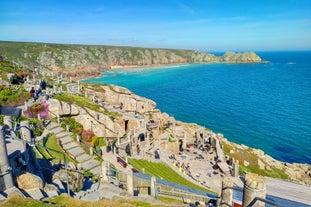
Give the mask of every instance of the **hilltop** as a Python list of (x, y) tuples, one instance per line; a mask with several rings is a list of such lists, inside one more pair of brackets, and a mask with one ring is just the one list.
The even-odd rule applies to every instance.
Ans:
[(194, 50), (161, 49), (151, 48), (124, 47), (108, 46), (84, 45), (55, 44), (39, 43), (13, 42), (0, 42), (0, 55), (4, 56), (6, 59), (30, 69), (36, 66), (43, 70), (51, 70), (54, 72), (59, 72), (66, 73), (76, 79), (97, 76), (102, 72), (117, 67), (127, 67), (154, 66), (172, 64), (199, 63), (211, 63), (215, 62), (234, 63), (258, 63), (263, 62), (259, 56), (253, 52), (238, 53), (228, 52), (221, 56), (217, 56), (207, 53)]

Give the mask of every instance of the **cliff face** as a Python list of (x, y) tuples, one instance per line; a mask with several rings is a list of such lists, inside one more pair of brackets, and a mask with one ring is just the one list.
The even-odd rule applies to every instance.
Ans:
[(169, 64), (197, 63), (216, 62), (241, 63), (260, 63), (261, 61), (260, 57), (253, 52), (239, 53), (228, 52), (223, 56), (218, 57), (214, 55), (198, 51), (190, 50), (155, 49), (145, 48), (122, 47), (104, 46), (74, 45), (47, 44), (43, 43), (30, 43), (8, 42), (0, 42), (0, 54), (9, 60), (14, 61), (19, 64), (31, 68), (37, 66), (42, 69), (46, 69), (56, 71), (61, 71), (65, 70), (81, 74), (82, 73), (94, 73), (93, 75), (101, 71), (109, 69), (116, 66), (147, 66)]

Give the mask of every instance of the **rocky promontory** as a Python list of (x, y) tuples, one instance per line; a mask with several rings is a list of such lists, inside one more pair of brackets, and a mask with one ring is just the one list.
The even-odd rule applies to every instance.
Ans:
[(231, 52), (227, 52), (222, 56), (216, 56), (212, 54), (194, 50), (161, 49), (149, 48), (122, 47), (108, 46), (78, 45), (49, 44), (45, 43), (7, 42), (0, 42), (0, 55), (11, 61), (28, 68), (31, 69), (35, 66), (43, 70), (51, 70), (57, 73), (58, 72), (66, 73), (73, 78), (80, 78), (93, 77), (98, 75), (102, 72), (117, 67), (130, 67), (155, 66), (171, 64), (200, 63), (214, 63), (218, 62), (231, 63), (259, 63), (263, 62), (259, 56), (254, 52), (237, 53)]

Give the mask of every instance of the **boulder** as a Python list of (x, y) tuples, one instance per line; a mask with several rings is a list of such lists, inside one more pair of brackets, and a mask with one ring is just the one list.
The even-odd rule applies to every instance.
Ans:
[[(75, 192), (79, 189), (82, 189), (83, 187), (83, 183), (84, 177), (82, 173), (72, 171), (68, 171), (68, 178), (69, 186), (71, 191)], [(52, 180), (56, 180), (59, 179), (62, 183), (66, 184), (67, 182), (67, 174), (66, 170), (62, 169), (58, 171), (53, 175)]]
[(23, 190), (27, 190), (36, 188), (43, 189), (44, 185), (44, 184), (40, 177), (34, 174), (32, 174), (28, 172), (22, 174), (16, 177), (18, 178), (16, 179), (18, 188), (22, 189)]

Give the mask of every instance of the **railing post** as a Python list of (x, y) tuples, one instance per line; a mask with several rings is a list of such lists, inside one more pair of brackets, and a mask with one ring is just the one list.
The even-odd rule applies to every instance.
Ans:
[[(32, 141), (32, 138), (31, 131), (26, 128), (21, 128), (22, 138), (27, 141), (30, 142)], [(29, 121), (22, 121), (21, 124), (23, 126), (25, 126), (29, 128)]]
[(245, 176), (244, 188), (243, 193), (243, 207), (247, 207), (252, 203), (253, 203), (252, 207), (264, 207), (265, 205), (265, 203), (260, 201), (253, 202), (253, 200), (257, 198), (261, 198), (265, 199), (266, 193), (266, 183), (265, 178), (254, 173), (247, 173)]
[(150, 193), (151, 191), (151, 196), (154, 197), (156, 196), (156, 178), (157, 177), (153, 176), (151, 178), (151, 186), (150, 189), (151, 187), (150, 191), (151, 189)]
[(232, 202), (233, 190), (233, 184), (232, 180), (228, 177), (226, 177), (222, 180), (222, 184), (221, 201), (220, 206), (224, 207), (231, 206), (232, 206)]
[(0, 191), (2, 191), (2, 192), (14, 186), (12, 176), (10, 169), (6, 145), (2, 126), (0, 126), (1, 127), (0, 132)]
[(102, 181), (108, 181), (107, 170), (107, 166), (108, 162), (107, 161), (103, 161), (105, 162), (102, 162)]
[(133, 184), (134, 184), (133, 180), (134, 182), (133, 177), (133, 172), (129, 172), (127, 175), (127, 192), (131, 195), (135, 194), (134, 193), (134, 187)]

